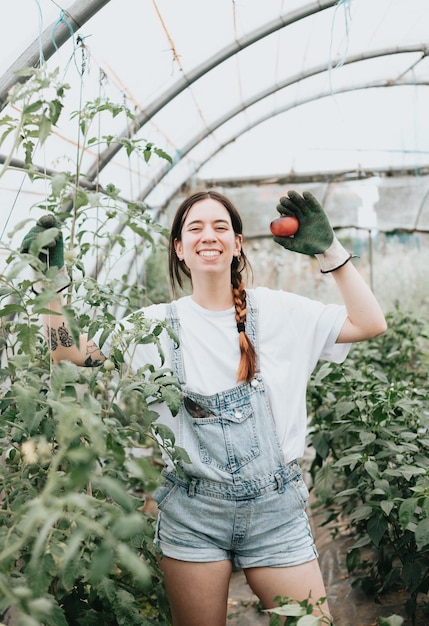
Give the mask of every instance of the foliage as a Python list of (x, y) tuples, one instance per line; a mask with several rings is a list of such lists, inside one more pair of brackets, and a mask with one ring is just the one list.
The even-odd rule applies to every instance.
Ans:
[[(276, 597), (275, 600), (278, 606), (264, 611), (270, 614), (270, 626), (280, 626), (284, 623), (281, 619), (286, 618), (286, 622), (287, 626), (335, 626), (334, 622), (331, 616), (324, 611), (322, 607), (327, 598), (321, 598), (315, 601), (310, 597), (298, 602), (288, 597)], [(379, 626), (401, 626), (404, 620), (399, 616), (393, 615), (387, 618), (379, 618), (378, 622)]]
[(311, 417), (311, 443), (316, 453), (311, 469), (316, 497), (328, 512), (327, 521), (336, 529), (344, 525), (355, 540), (347, 556), (347, 566), (365, 590), (378, 595), (387, 590), (402, 587), (408, 591), (406, 610), (414, 623), (419, 595), (429, 591), (429, 403), (427, 375), (428, 322), (395, 309), (388, 316), (388, 332), (372, 341), (355, 345), (344, 365), (321, 364), (309, 386), (308, 400)]
[[(146, 510), (146, 495), (157, 484), (159, 473), (159, 452), (154, 452), (155, 440), (176, 461), (187, 457), (174, 447), (174, 434), (156, 424), (155, 402), (166, 402), (174, 415), (178, 406), (178, 386), (170, 371), (148, 367), (134, 373), (121, 364), (121, 348), (132, 340), (158, 345), (162, 324), (141, 317), (116, 335), (114, 360), (117, 367), (79, 368), (69, 362), (51, 363), (39, 317), (54, 313), (46, 308), (56, 297), (60, 276), (53, 266), (44, 275), (36, 255), (23, 254), (2, 242), (7, 259), (0, 286), (0, 391), (0, 615), (11, 608), (18, 612), (20, 625), (125, 626), (170, 623), (169, 611), (153, 546), (154, 518)], [(92, 336), (101, 329), (104, 338), (115, 329), (115, 309), (131, 311), (151, 302), (141, 284), (124, 275), (99, 282), (85, 270), (92, 263), (109, 271), (133, 241), (136, 253), (150, 255), (151, 250), (162, 247), (164, 229), (152, 219), (148, 206), (121, 200), (119, 190), (112, 183), (96, 193), (81, 185), (79, 160), (74, 173), (64, 172), (51, 176), (37, 171), (32, 162), (36, 142), (46, 142), (61, 112), (67, 86), (57, 84), (56, 73), (48, 76), (44, 70), (28, 70), (31, 79), (14, 89), (9, 100), (22, 112), (14, 119), (6, 115), (0, 121), (3, 130), (2, 141), (14, 137), (7, 168), (16, 150), (24, 150), (24, 170), (32, 180), (46, 176), (50, 192), (39, 208), (54, 213), (63, 224), (67, 269), (73, 280), (66, 294), (65, 313), (75, 340), (83, 331)], [(149, 142), (91, 135), (99, 115), (133, 115), (122, 106), (97, 99), (75, 114), (86, 147), (99, 143), (126, 142), (127, 153), (137, 152), (146, 164), (152, 155), (169, 160), (169, 156)], [(43, 287), (37, 295), (31, 288), (42, 281)], [(29, 230), (30, 219), (16, 228)], [(29, 260), (36, 270), (29, 276)], [(111, 226), (120, 222), (120, 233)]]
[[(296, 602), (290, 598), (286, 597), (277, 597), (273, 600), (279, 605), (267, 611), (271, 614), (269, 625), (272, 626), (279, 626), (283, 623), (281, 618), (287, 617), (286, 623), (291, 626), (324, 626), (322, 625), (334, 626), (332, 619), (329, 615), (324, 612), (321, 607), (327, 598), (322, 598), (314, 602), (311, 597), (299, 602)], [(318, 615), (312, 614), (316, 610)]]

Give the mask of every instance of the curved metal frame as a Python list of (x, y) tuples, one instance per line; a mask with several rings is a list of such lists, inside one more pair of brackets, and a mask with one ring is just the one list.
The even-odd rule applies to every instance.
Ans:
[[(275, 117), (295, 108), (311, 102), (332, 96), (331, 92), (327, 90), (278, 107), (267, 113), (262, 115), (240, 129), (226, 140), (219, 145), (216, 149), (209, 153), (205, 159), (199, 162), (198, 166), (193, 170), (189, 176), (180, 183), (181, 187), (192, 176), (198, 173), (202, 167), (227, 146), (235, 141), (244, 134), (271, 118)], [(335, 95), (354, 91), (375, 89), (382, 88), (388, 89), (405, 86), (429, 86), (429, 81), (417, 81), (411, 80), (396, 82), (387, 80), (364, 83), (341, 87), (335, 91)], [(165, 200), (162, 208), (164, 210), (177, 191), (176, 188)], [(338, 176), (340, 172), (335, 172), (332, 176)], [(386, 168), (386, 171), (392, 171), (392, 168)], [(413, 167), (412, 170), (415, 171), (417, 167)], [(401, 173), (405, 168), (400, 168)], [(162, 210), (158, 213), (162, 214)]]
[[(327, 90), (304, 98), (301, 100), (281, 106), (268, 114), (262, 116), (230, 138), (209, 155), (206, 160), (200, 163), (198, 168), (192, 172), (193, 176), (206, 162), (230, 143), (234, 141), (245, 132), (264, 122), (270, 117), (281, 114), (287, 111), (315, 100), (332, 96), (331, 92)], [(344, 93), (356, 90), (361, 90), (371, 88), (389, 88), (415, 85), (416, 81), (408, 81), (402, 80), (396, 84), (392, 81), (374, 81), (371, 83), (364, 83), (357, 85), (345, 87), (336, 91), (336, 94)], [(165, 199), (164, 203), (157, 213), (156, 219), (162, 214), (177, 191), (177, 188), (182, 185), (189, 177), (178, 185), (170, 195)], [(157, 183), (169, 172), (174, 165), (166, 168), (167, 169), (156, 183), (147, 187), (148, 190), (145, 196), (141, 195), (138, 199), (142, 200), (155, 188)], [(124, 227), (120, 223), (115, 229), (114, 234), (117, 235), (121, 233)], [(102, 263), (98, 263), (91, 274), (94, 277), (98, 272)], [(424, 81), (417, 84), (429, 86), (429, 81)], [(192, 148), (199, 142), (194, 141)], [(180, 156), (183, 156), (187, 153), (184, 151)]]
[[(205, 128), (203, 133), (199, 132), (184, 146), (179, 151), (180, 159), (166, 165), (153, 177), (151, 182), (139, 193), (139, 200), (144, 200), (147, 196), (156, 186), (172, 169), (176, 164), (204, 139), (218, 128), (240, 113), (244, 111), (261, 100), (280, 90), (292, 85), (297, 82), (327, 71), (326, 64), (321, 64), (288, 78), (272, 87), (258, 93), (240, 105), (230, 110), (207, 127)], [(358, 62), (395, 54), (414, 53), (421, 52), (423, 59), (427, 54), (427, 50), (425, 46), (419, 45), (386, 48), (376, 51), (361, 53), (350, 57), (344, 62), (343, 66), (349, 65)]]
[[(0, 110), (3, 108), (9, 91), (17, 82), (25, 82), (26, 77), (17, 76), (16, 72), (26, 67), (37, 67), (40, 63), (40, 50), (42, 50), (44, 59), (47, 60), (69, 39), (73, 36), (74, 32), (70, 32), (69, 28), (65, 22), (55, 22), (45, 29), (39, 38), (36, 39), (16, 60), (3, 75), (0, 79)], [(66, 12), (68, 20), (76, 26), (76, 30), (80, 29), (85, 23), (111, 0), (76, 0)], [(52, 38), (52, 33), (55, 28), (55, 42)]]
[[(337, 5), (337, 0), (316, 0), (296, 10), (286, 13), (254, 30), (223, 48), (215, 55), (204, 61), (173, 84), (136, 116), (132, 129), (127, 128), (127, 134), (136, 132), (172, 100), (200, 78), (242, 50), (281, 29), (314, 14)], [(195, 136), (179, 151), (180, 159), (162, 167), (152, 180), (139, 194), (139, 199), (143, 201), (156, 186), (174, 167), (178, 162), (211, 133), (237, 115), (270, 95), (295, 83), (328, 70), (325, 63), (290, 77), (272, 87), (260, 92), (236, 107), (231, 109)], [(72, 35), (66, 23), (55, 23), (46, 28), (40, 37), (32, 43), (0, 79), (0, 110), (3, 105), (9, 90), (16, 82), (27, 79), (16, 76), (16, 70), (30, 66), (37, 66), (40, 62), (40, 49), (46, 59), (50, 58)], [(326, 91), (283, 106), (275, 111), (260, 117), (251, 124), (241, 129), (232, 137), (209, 153), (193, 172), (197, 172), (212, 157), (244, 133), (271, 117), (316, 99), (327, 97), (332, 94)], [(76, 0), (67, 11), (67, 17), (76, 27), (76, 31), (111, 0)], [(403, 47), (385, 48), (381, 50), (354, 55), (343, 61), (342, 66), (378, 57), (399, 54), (420, 52), (423, 59), (428, 53), (425, 45), (413, 45)], [(95, 161), (84, 177), (85, 185), (89, 187), (99, 173), (120, 150), (122, 146), (114, 142)], [(410, 82), (379, 81), (378, 83), (368, 83), (337, 89), (335, 93), (375, 87), (385, 87), (415, 84)], [(55, 26), (55, 43), (51, 36)], [(336, 65), (338, 61), (333, 61), (332, 66)]]
[[(337, 0), (316, 0), (297, 10), (289, 12), (253, 31), (220, 50), (217, 54), (206, 60), (187, 74), (183, 74), (179, 80), (163, 92), (161, 96), (148, 105), (144, 110), (137, 115), (134, 121), (133, 128), (126, 128), (121, 135), (128, 136), (130, 131), (134, 134), (173, 99), (200, 78), (219, 65), (247, 47), (282, 28), (320, 11), (332, 7), (337, 4)], [(103, 152), (87, 172), (86, 179), (93, 180), (105, 166), (122, 148), (120, 144), (113, 142), (111, 146)]]
[[(127, 134), (136, 132), (175, 97), (208, 72), (247, 47), (282, 28), (337, 4), (337, 0), (316, 0), (294, 11), (286, 13), (256, 29), (225, 47), (212, 57), (204, 61), (190, 72), (185, 74), (135, 118), (132, 129), (127, 128)], [(71, 37), (70, 29), (63, 23), (52, 25), (45, 29), (40, 39), (35, 40), (0, 79), (0, 109), (11, 86), (19, 80), (26, 80), (16, 76), (15, 70), (30, 65), (37, 66), (39, 62), (39, 52), (41, 47), (45, 58), (52, 56), (58, 48)], [(181, 159), (212, 132), (231, 119), (257, 102), (294, 83), (327, 70), (325, 63), (289, 78), (271, 88), (257, 94), (242, 104), (230, 110), (191, 140), (179, 152)], [(67, 11), (68, 18), (79, 28), (111, 0), (77, 0)], [(384, 49), (374, 52), (358, 54), (346, 60), (343, 65), (382, 56), (402, 53), (421, 52), (424, 58), (428, 53), (425, 45), (416, 45)], [(91, 183), (105, 166), (120, 150), (122, 146), (113, 142), (96, 160), (84, 177), (86, 186), (90, 187)], [(176, 160), (172, 165), (165, 165), (139, 195), (139, 199), (144, 199), (180, 160)], [(54, 45), (51, 36), (55, 25), (56, 40)], [(212, 152), (205, 161), (213, 156)], [(244, 129), (240, 134), (250, 129)]]

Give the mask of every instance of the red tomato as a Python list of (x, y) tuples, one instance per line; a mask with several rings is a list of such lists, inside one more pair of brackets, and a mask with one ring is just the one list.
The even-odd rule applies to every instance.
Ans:
[(277, 237), (289, 237), (293, 235), (297, 232), (299, 226), (299, 222), (297, 218), (293, 216), (283, 216), (273, 220), (270, 225), (270, 229), (272, 234)]

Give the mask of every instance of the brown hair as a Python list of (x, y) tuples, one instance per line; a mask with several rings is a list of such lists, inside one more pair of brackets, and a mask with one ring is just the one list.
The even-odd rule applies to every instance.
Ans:
[[(229, 199), (219, 192), (212, 190), (195, 192), (183, 200), (176, 212), (170, 232), (169, 243), (169, 274), (173, 292), (177, 294), (177, 286), (183, 289), (183, 277), (185, 276), (192, 282), (191, 274), (184, 261), (179, 260), (175, 251), (175, 240), (180, 241), (183, 225), (190, 209), (195, 203), (205, 199), (211, 198), (221, 203), (229, 213), (235, 235), (241, 235), (243, 230), (242, 221), (237, 209)], [(238, 381), (249, 381), (254, 377), (256, 366), (256, 356), (255, 349), (245, 331), (245, 325), (247, 313), (246, 292), (242, 277), (244, 271), (251, 272), (251, 265), (242, 249), (239, 257), (233, 257), (231, 265), (231, 280), (235, 309), (235, 317), (239, 334), (239, 341), (241, 357), (237, 374)]]

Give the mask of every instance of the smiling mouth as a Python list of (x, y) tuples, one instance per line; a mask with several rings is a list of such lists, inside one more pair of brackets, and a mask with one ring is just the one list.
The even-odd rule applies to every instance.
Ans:
[(220, 255), (220, 252), (216, 250), (203, 250), (197, 253), (200, 254), (198, 255), (209, 258), (215, 257)]

